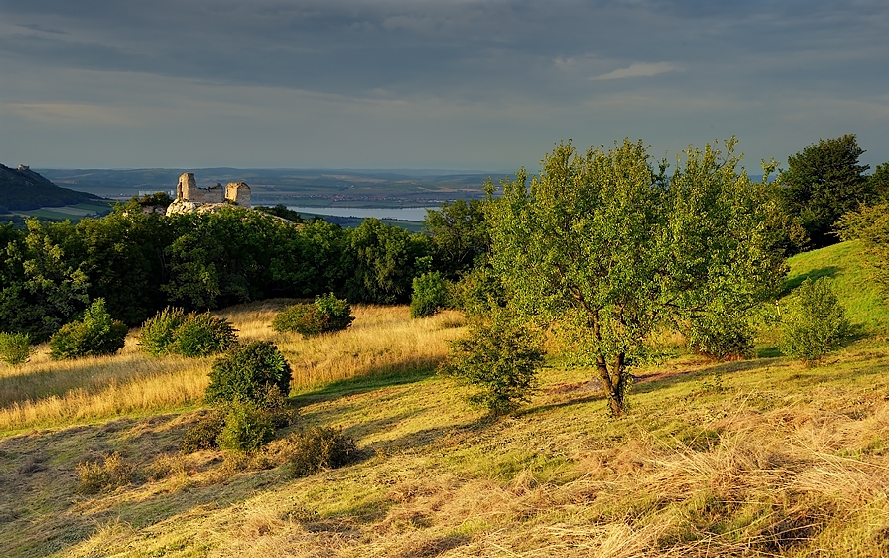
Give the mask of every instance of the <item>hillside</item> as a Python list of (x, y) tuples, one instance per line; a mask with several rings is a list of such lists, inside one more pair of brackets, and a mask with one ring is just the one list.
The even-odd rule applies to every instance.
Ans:
[[(718, 364), (683, 353), (662, 364), (636, 370), (629, 416), (609, 420), (603, 395), (587, 385), (592, 371), (552, 362), (541, 371), (539, 390), (517, 414), (493, 421), (464, 403), (465, 391), (433, 373), (450, 340), (462, 334), (462, 317), (456, 312), (410, 321), (407, 307), (354, 306), (356, 319), (349, 331), (308, 340), (271, 331), (269, 321), (287, 300), (230, 308), (220, 313), (232, 320), (242, 340), (271, 339), (283, 350), (294, 369), (293, 404), (299, 408), (300, 420), (254, 459), (207, 449), (185, 455), (178, 450), (185, 430), (199, 419), (210, 359), (149, 358), (138, 352), (132, 335), (121, 355), (52, 363), (43, 350), (20, 368), (0, 367), (0, 519), (0, 556), (133, 556), (462, 557), (811, 556), (889, 557), (889, 351), (884, 338), (869, 333), (810, 368), (779, 356)], [(859, 308), (854, 298), (867, 289), (858, 246), (847, 243), (794, 258), (789, 286), (810, 274), (829, 273), (854, 322), (873, 332), (889, 325), (885, 307)], [(287, 466), (288, 433), (313, 424), (336, 427), (356, 441), (361, 457), (348, 467), (293, 479)], [(78, 492), (78, 465), (92, 461), (121, 476), (120, 486), (92, 494)]]
[(102, 198), (96, 195), (60, 187), (37, 173), (24, 166), (13, 169), (0, 164), (0, 214), (15, 211), (35, 210), (44, 207), (59, 207), (83, 203), (96, 202)]

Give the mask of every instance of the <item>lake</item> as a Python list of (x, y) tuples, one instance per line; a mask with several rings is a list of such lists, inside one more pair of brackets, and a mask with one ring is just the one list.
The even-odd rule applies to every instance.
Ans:
[[(312, 207), (288, 206), (288, 209), (304, 214), (365, 219), (370, 218), (422, 222), (426, 216), (426, 208), (365, 208), (329, 207)], [(437, 210), (439, 207), (431, 207), (427, 209)]]

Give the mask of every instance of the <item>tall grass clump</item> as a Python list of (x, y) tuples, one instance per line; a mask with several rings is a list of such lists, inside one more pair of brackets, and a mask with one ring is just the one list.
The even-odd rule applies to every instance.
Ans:
[(829, 278), (823, 277), (813, 282), (808, 278), (786, 299), (783, 305), (781, 318), (783, 327), (780, 348), (787, 356), (809, 363), (820, 360), (825, 354), (839, 345), (851, 335), (851, 327), (844, 310), (831, 287)]
[(189, 357), (201, 357), (225, 351), (237, 343), (236, 331), (228, 320), (214, 316), (208, 312), (203, 314), (185, 313), (182, 309), (168, 308), (148, 319), (143, 325), (139, 340), (139, 344), (143, 351), (151, 355), (177, 354)]
[(305, 339), (319, 334), (344, 330), (349, 327), (354, 318), (349, 304), (346, 300), (337, 298), (331, 293), (316, 298), (314, 304), (297, 304), (286, 309), (274, 317), (271, 328), (279, 332), (299, 332)]
[(112, 318), (105, 309), (104, 299), (99, 298), (86, 311), (82, 320), (68, 323), (50, 338), (50, 353), (52, 358), (56, 360), (74, 357), (93, 356), (113, 354), (123, 347), (128, 330), (127, 326), (121, 322)]
[(10, 365), (15, 366), (27, 362), (33, 350), (30, 341), (30, 336), (25, 333), (12, 333), (0, 332), (0, 360)]

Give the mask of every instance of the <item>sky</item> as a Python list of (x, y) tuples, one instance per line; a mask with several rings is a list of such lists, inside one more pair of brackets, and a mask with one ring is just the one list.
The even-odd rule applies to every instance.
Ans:
[(749, 173), (758, 174), (760, 159), (773, 157), (780, 162), (818, 140), (854, 133), (871, 168), (889, 159), (889, 4), (884, 0), (635, 0), (620, 1), (440, 0), (0, 0), (0, 162), (12, 166), (22, 163), (38, 168), (425, 168), (492, 171), (539, 170), (541, 158), (561, 141), (571, 140), (581, 149), (641, 138), (654, 157), (673, 159), (685, 148), (736, 136)]

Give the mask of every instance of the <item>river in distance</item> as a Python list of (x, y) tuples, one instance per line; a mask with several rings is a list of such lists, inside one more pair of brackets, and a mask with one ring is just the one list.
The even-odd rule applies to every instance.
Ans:
[[(306, 214), (339, 217), (349, 217), (363, 219), (370, 218), (400, 220), (405, 221), (422, 222), (426, 216), (426, 208), (356, 208), (338, 207), (334, 208), (324, 207), (312, 207), (288, 206), (288, 209), (295, 211), (301, 214)], [(437, 207), (431, 207), (427, 209), (440, 209)]]

